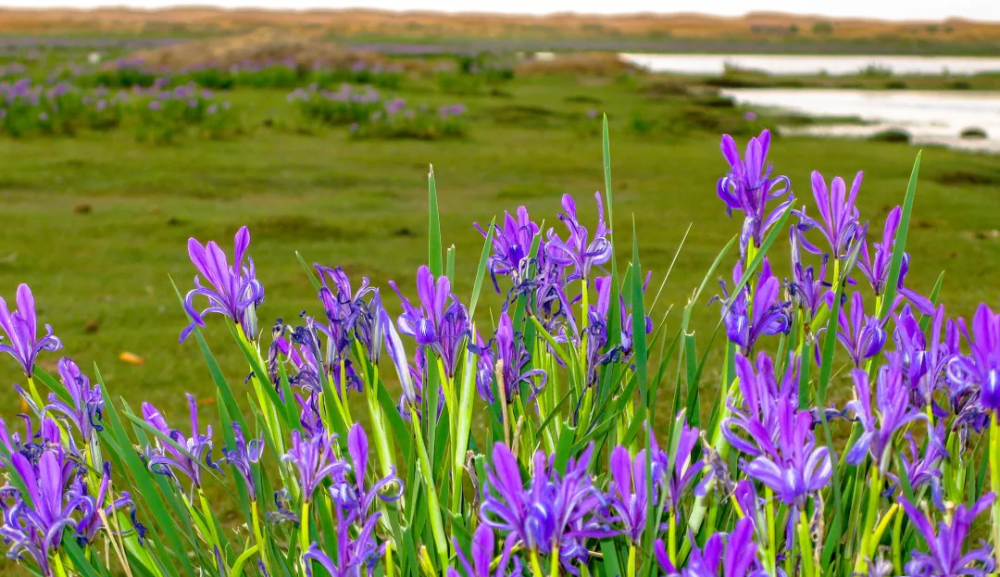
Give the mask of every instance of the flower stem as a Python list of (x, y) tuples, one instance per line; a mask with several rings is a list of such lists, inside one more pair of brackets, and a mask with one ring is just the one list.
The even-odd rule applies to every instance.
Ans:
[[(1000, 423), (998, 423), (999, 413), (995, 412), (991, 415), (990, 422), (990, 439), (989, 443), (990, 455), (991, 488), (995, 495), (1000, 491)], [(994, 554), (999, 563), (1000, 561), (1000, 501), (994, 500), (992, 507), (993, 525), (992, 529), (994, 544)]]
[(537, 550), (532, 549), (530, 553), (530, 562), (532, 569), (532, 573), (534, 577), (544, 577), (540, 562), (538, 557)]
[(392, 557), (392, 541), (387, 541), (385, 549), (385, 572), (386, 577), (394, 577), (395, 571), (395, 566)]
[(668, 520), (668, 554), (671, 564), (676, 567), (677, 563), (677, 547), (676, 524), (676, 513), (671, 509)]
[(777, 564), (776, 557), (777, 546), (776, 545), (776, 525), (774, 507), (774, 500), (773, 491), (769, 488), (765, 488), (766, 516), (768, 534), (767, 553), (766, 563), (769, 563), (768, 569), (771, 575), (776, 575)]
[(448, 547), (441, 514), (440, 505), (433, 480), (431, 464), (423, 438), (421, 434), (419, 417), (415, 408), (410, 407), (412, 421), (414, 429), (414, 437), (416, 441), (421, 472), (427, 489), (428, 513), (437, 552), (442, 569), (448, 565)]
[(871, 541), (878, 512), (882, 485), (882, 479), (876, 462), (872, 469), (868, 508), (860, 537), (861, 541), (854, 569), (854, 574), (867, 574), (868, 561), (873, 545)]
[(251, 501), (251, 514), (253, 526), (254, 538), (259, 548), (261, 559), (268, 574), (273, 574), (268, 553), (268, 549), (264, 541), (262, 532), (260, 526), (260, 521), (258, 505), (256, 499)]
[(302, 502), (302, 508), (300, 520), (299, 546), (303, 557), (302, 562), (304, 571), (308, 567), (304, 555), (308, 551), (310, 543), (309, 518), (309, 507), (310, 503), (307, 501)]
[(892, 551), (894, 568), (894, 572), (901, 575), (903, 570), (902, 563), (901, 538), (902, 528), (902, 523), (904, 515), (900, 514), (896, 516), (893, 529), (892, 542)]
[(636, 551), (635, 544), (630, 544), (629, 549), (628, 556), (627, 577), (635, 577), (636, 573)]
[(812, 540), (809, 521), (804, 509), (800, 511), (800, 516), (798, 526), (803, 573), (804, 577), (815, 577), (816, 572), (815, 563), (813, 552)]
[(62, 559), (62, 554), (58, 550), (52, 557), (53, 570), (53, 574), (57, 577), (66, 577), (67, 575)]

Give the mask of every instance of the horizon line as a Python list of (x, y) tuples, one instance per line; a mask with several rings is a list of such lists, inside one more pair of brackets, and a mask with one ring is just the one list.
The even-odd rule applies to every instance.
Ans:
[(971, 18), (967, 16), (953, 15), (932, 19), (896, 19), (874, 16), (842, 15), (827, 15), (811, 12), (792, 12), (777, 10), (752, 10), (738, 14), (715, 13), (691, 11), (673, 11), (587, 12), (567, 10), (534, 13), (526, 12), (501, 12), (485, 10), (399, 9), (356, 6), (350, 7), (284, 7), (251, 5), (235, 7), (193, 3), (180, 3), (162, 6), (139, 6), (113, 3), (90, 6), (70, 6), (54, 3), (46, 6), (28, 6), (0, 4), (0, 11), (28, 13), (43, 13), (53, 11), (68, 11), (80, 13), (93, 13), (119, 11), (143, 13), (158, 13), (192, 11), (291, 13), (308, 14), (359, 12), (405, 15), (411, 14), (416, 15), (471, 16), (509, 18), (530, 18), (539, 19), (570, 16), (582, 18), (622, 19), (646, 17), (667, 18), (688, 17), (727, 20), (744, 20), (756, 17), (782, 17), (818, 20), (869, 22), (929, 24), (936, 23), (958, 22), (993, 25), (1000, 24), (1000, 20)]

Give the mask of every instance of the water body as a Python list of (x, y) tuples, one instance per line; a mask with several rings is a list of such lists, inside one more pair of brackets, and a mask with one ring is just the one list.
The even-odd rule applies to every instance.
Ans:
[[(954, 148), (1000, 153), (1000, 92), (972, 92), (893, 90), (795, 89), (727, 89), (721, 93), (735, 99), (737, 103), (744, 106), (783, 110), (816, 117), (857, 117), (865, 124), (821, 125), (781, 129), (786, 133), (825, 136), (866, 137), (886, 129), (901, 129), (911, 134), (914, 143), (942, 144)], [(961, 132), (974, 126), (986, 132), (987, 137), (978, 139), (961, 138)]]
[(872, 69), (889, 72), (899, 75), (930, 75), (949, 74), (968, 75), (993, 72), (1000, 73), (1000, 57), (905, 56), (851, 55), (752, 55), (730, 54), (655, 54), (623, 53), (619, 56), (626, 61), (654, 72), (700, 75), (720, 75), (728, 68), (757, 71), (773, 75), (811, 75), (815, 74), (850, 75)]

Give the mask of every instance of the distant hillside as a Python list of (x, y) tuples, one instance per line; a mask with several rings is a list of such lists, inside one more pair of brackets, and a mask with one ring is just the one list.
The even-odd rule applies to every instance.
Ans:
[(228, 10), (201, 6), (150, 11), (127, 9), (69, 10), (0, 10), (0, 34), (34, 35), (41, 34), (109, 34), (129, 36), (197, 36), (244, 33), (263, 26), (284, 28), (362, 41), (395, 40), (418, 42), (450, 42), (468, 40), (491, 40), (502, 45), (523, 41), (533, 45), (572, 48), (593, 48), (592, 41), (612, 49), (635, 47), (656, 50), (721, 50), (734, 45), (745, 51), (773, 51), (830, 49), (840, 51), (878, 50), (897, 52), (991, 53), (1000, 50), (1000, 24), (954, 19), (937, 22), (895, 22), (859, 19), (838, 19), (771, 13), (752, 13), (742, 17), (731, 18), (692, 14), (640, 14), (609, 16), (566, 14), (535, 16), (376, 11), (372, 10), (308, 11)]

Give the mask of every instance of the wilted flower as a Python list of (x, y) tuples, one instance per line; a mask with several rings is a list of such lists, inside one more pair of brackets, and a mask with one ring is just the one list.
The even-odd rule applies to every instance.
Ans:
[(16, 293), (16, 303), (18, 308), (12, 312), (9, 311), (6, 301), (0, 296), (0, 328), (6, 334), (9, 344), (0, 342), (0, 353), (7, 353), (13, 356), (18, 362), (27, 378), (32, 378), (35, 359), (40, 351), (55, 351), (62, 347), (61, 341), (54, 336), (50, 325), (45, 325), (46, 335), (38, 339), (37, 328), (37, 321), (34, 298), (30, 289), (27, 284), (19, 284)]
[[(204, 246), (194, 238), (188, 240), (189, 257), (196, 268), (208, 281), (213, 288), (202, 287), (199, 275), (194, 280), (196, 288), (188, 292), (185, 301), (185, 309), (193, 322), (181, 332), (180, 341), (184, 341), (196, 326), (205, 326), (203, 316), (212, 313), (222, 314), (240, 326), (247, 339), (255, 339), (257, 331), (256, 307), (264, 302), (264, 288), (257, 279), (252, 258), (247, 258), (247, 265), (243, 264), (245, 254), (250, 242), (250, 234), (246, 226), (240, 228), (235, 237), (235, 248), (233, 265), (229, 266), (226, 255), (214, 241), (210, 241)], [(199, 313), (194, 306), (194, 296), (203, 296), (208, 298), (210, 306)]]

